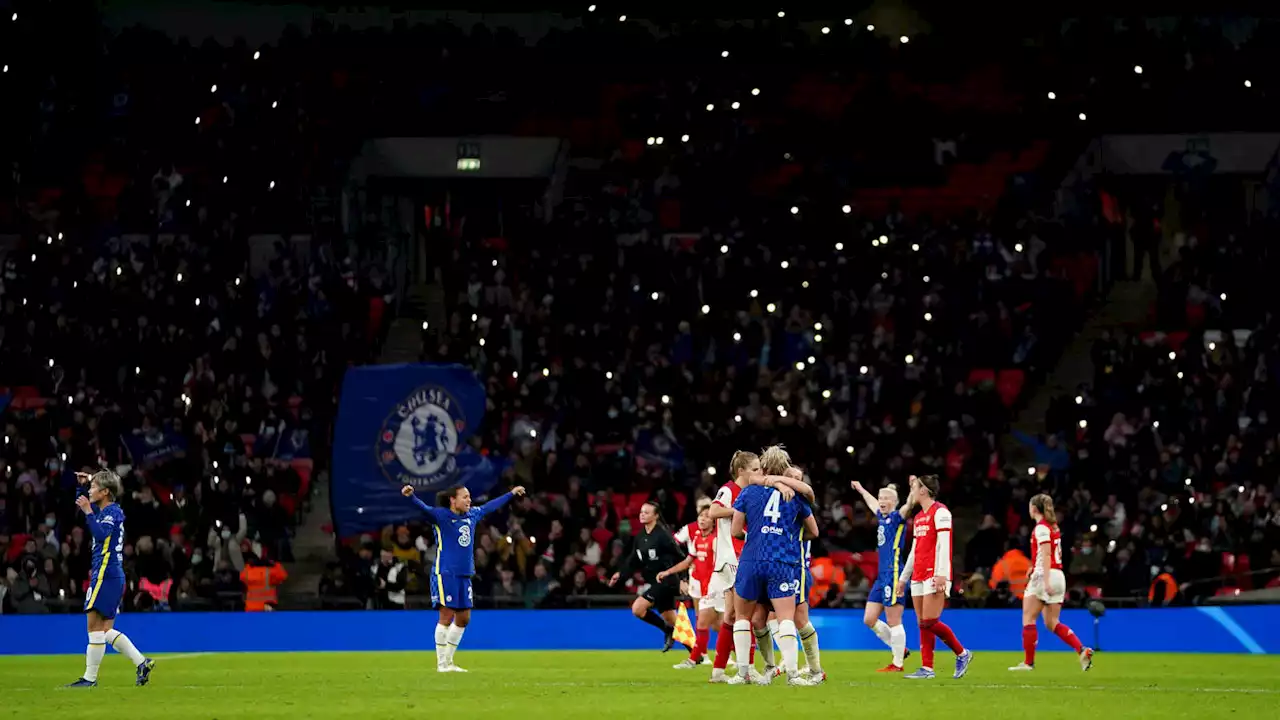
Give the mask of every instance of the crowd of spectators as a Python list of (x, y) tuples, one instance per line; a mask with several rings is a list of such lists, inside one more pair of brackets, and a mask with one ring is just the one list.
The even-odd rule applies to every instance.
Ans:
[[(479, 443), (514, 460), (513, 476), (532, 490), (477, 541), (478, 593), (489, 601), (549, 605), (598, 594), (632, 531), (638, 498), (657, 497), (670, 524), (684, 523), (721, 481), (732, 450), (784, 441), (819, 487), (824, 557), (836, 558), (854, 593), (867, 582), (854, 556), (873, 549), (873, 524), (847, 487), (851, 477), (873, 486), (919, 471), (943, 474), (951, 503), (988, 503), (967, 568), (997, 568), (1004, 537), (1025, 533), (1025, 477), (1009, 478), (996, 450), (1023, 385), (1051, 368), (1096, 290), (1097, 209), (1059, 223), (1042, 214), (1078, 135), (1106, 126), (1150, 129), (1176, 105), (1181, 117), (1258, 104), (1268, 88), (1270, 24), (1069, 23), (1034, 38), (970, 24), (905, 39), (834, 20), (826, 33), (794, 17), (729, 27), (688, 21), (666, 33), (593, 15), (530, 46), (512, 32), (442, 24), (361, 31), (319, 23), (267, 47), (179, 41), (139, 28), (103, 40), (101, 26), (90, 16), (59, 18), (61, 37), (94, 40), (36, 70), (14, 61), (5, 81), (32, 110), (4, 118), (14, 142), (0, 225), (19, 238), (6, 256), (3, 299), (5, 387), (26, 389), (7, 409), (0, 528), (11, 573), (6, 604), (80, 593), (83, 543), (70, 510), (68, 470), (100, 463), (126, 465), (134, 573), (190, 597), (229, 592), (245, 553), (284, 558), (311, 471), (248, 447), (302, 437), (322, 465), (340, 370), (376, 351), (390, 294), (376, 213), (358, 217), (359, 237), (340, 237), (332, 208), (346, 163), (362, 138), (379, 135), (511, 132), (569, 136), (579, 155), (549, 224), (519, 216), (452, 218), (432, 239), (446, 292), (448, 324), (424, 334), (423, 359), (469, 362), (487, 385), (491, 415)], [(1150, 566), (1176, 565), (1153, 527), (1199, 528), (1200, 505), (1174, 525), (1150, 511), (1162, 498), (1141, 479), (1156, 465), (1133, 449), (1107, 468), (1136, 474), (1118, 494), (1095, 465), (1115, 444), (1092, 433), (1107, 422), (1093, 413), (1075, 432), (1044, 444), (1056, 464), (1041, 473), (1063, 503), (1075, 557), (1106, 561), (1105, 588), (1132, 595), (1128, 559), (1145, 552)], [(320, 590), (335, 603), (395, 607), (421, 591), (430, 547), (416, 527), (396, 527), (346, 546)], [(52, 10), (32, 10), (5, 30), (15, 57), (46, 56)], [(1075, 411), (1143, 413), (1123, 389), (1105, 394), (1098, 386)], [(1121, 504), (1141, 523), (1107, 540), (1082, 528)], [(311, 233), (308, 253), (285, 243), (260, 256), (249, 235)], [(180, 437), (187, 450), (148, 464), (128, 451), (131, 437), (165, 449)], [(1227, 270), (1197, 285), (1197, 264), (1184, 264), (1184, 279), (1210, 303)], [(1253, 520), (1228, 522), (1239, 555), (1242, 523), (1268, 517), (1268, 494), (1252, 489)]]

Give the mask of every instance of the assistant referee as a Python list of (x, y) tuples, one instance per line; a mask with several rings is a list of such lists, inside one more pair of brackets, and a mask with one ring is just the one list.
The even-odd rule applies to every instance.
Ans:
[(669, 651), (674, 643), (675, 610), (680, 592), (680, 577), (670, 575), (661, 582), (656, 582), (656, 574), (682, 561), (685, 555), (660, 517), (657, 505), (651, 501), (642, 504), (639, 519), (643, 527), (633, 538), (633, 547), (626, 555), (622, 565), (608, 582), (612, 588), (621, 577), (629, 576), (639, 569), (649, 587), (631, 606), (632, 613), (641, 620), (660, 629), (664, 635), (663, 652)]

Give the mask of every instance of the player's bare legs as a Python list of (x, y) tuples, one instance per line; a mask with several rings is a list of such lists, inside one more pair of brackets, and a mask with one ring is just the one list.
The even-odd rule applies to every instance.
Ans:
[(1052, 632), (1069, 645), (1079, 658), (1082, 670), (1087, 671), (1091, 669), (1094, 652), (1092, 648), (1083, 646), (1081, 642), (1070, 627), (1060, 622), (1061, 604), (1045, 604), (1042, 610), (1046, 628)]

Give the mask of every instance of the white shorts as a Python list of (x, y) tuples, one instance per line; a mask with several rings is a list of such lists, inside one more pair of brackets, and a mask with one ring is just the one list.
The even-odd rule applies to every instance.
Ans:
[[(911, 597), (918, 597), (936, 594), (937, 590), (934, 579), (931, 578), (922, 582), (911, 581)], [(952, 586), (952, 582), (948, 581), (945, 588), (947, 597), (951, 594)]]
[(712, 609), (719, 613), (724, 613), (726, 607), (724, 593), (714, 595), (708, 595), (698, 598), (698, 603), (697, 607), (699, 612), (705, 610)]
[(1028, 583), (1025, 594), (1038, 599), (1045, 604), (1061, 604), (1065, 601), (1066, 588), (1065, 575), (1061, 569), (1050, 569), (1049, 573), (1048, 592), (1045, 591), (1043, 574), (1038, 572), (1033, 574)]
[(707, 594), (711, 596), (719, 596), (723, 605), (725, 594), (734, 589), (736, 581), (736, 576), (737, 564), (725, 564), (722, 568), (714, 572), (708, 584)]

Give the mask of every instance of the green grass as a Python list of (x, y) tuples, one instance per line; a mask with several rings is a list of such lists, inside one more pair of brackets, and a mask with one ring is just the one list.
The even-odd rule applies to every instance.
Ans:
[(467, 652), (464, 648), (456, 658), (469, 674), (436, 674), (432, 653), (304, 653), (161, 656), (150, 687), (133, 688), (133, 669), (114, 652), (106, 657), (96, 690), (69, 690), (59, 687), (79, 677), (84, 665), (78, 656), (0, 657), (0, 717), (201, 719), (358, 717), (365, 718), (574, 718), (753, 719), (785, 715), (798, 719), (831, 718), (953, 717), (957, 712), (978, 718), (1071, 719), (1275, 717), (1280, 703), (1280, 657), (1140, 654), (1097, 655), (1094, 670), (1082, 674), (1073, 654), (1041, 653), (1036, 672), (1012, 674), (1005, 669), (1022, 658), (1015, 653), (978, 653), (966, 679), (950, 680), (951, 655), (939, 653), (939, 679), (919, 683), (872, 672), (886, 662), (886, 653), (833, 652), (822, 655), (829, 683), (816, 688), (708, 686), (708, 668), (677, 672), (670, 667), (681, 656), (654, 652)]

